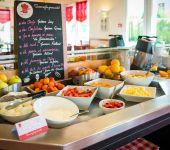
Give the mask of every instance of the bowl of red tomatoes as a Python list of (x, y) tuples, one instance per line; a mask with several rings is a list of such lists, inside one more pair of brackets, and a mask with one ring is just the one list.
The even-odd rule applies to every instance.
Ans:
[(67, 86), (60, 91), (57, 95), (57, 96), (64, 97), (70, 100), (76, 104), (80, 110), (87, 110), (89, 107), (95, 96), (97, 92), (98, 88), (94, 87), (86, 86), (77, 86), (69, 85)]
[(107, 114), (115, 111), (120, 110), (125, 108), (125, 103), (123, 101), (114, 99), (103, 99), (105, 100), (101, 100), (99, 103), (99, 106), (103, 111), (106, 115)]

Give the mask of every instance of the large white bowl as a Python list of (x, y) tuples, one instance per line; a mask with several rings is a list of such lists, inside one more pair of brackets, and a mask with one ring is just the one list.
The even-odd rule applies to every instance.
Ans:
[[(115, 111), (120, 110), (125, 108), (125, 103), (123, 101), (115, 99), (103, 99), (105, 100), (101, 100), (99, 103), (99, 106), (105, 114), (111, 113)], [(123, 106), (119, 108), (107, 108), (102, 105), (106, 104), (104, 103), (113, 102), (111, 101), (116, 102), (114, 101), (123, 103)]]
[(150, 96), (139, 96), (127, 94), (124, 94), (123, 91), (130, 87), (142, 87), (144, 86), (140, 86), (130, 85), (125, 85), (121, 90), (119, 94), (119, 95), (127, 101), (136, 102), (141, 102), (152, 99), (156, 97), (156, 88), (155, 87), (143, 87), (146, 89), (150, 94)]
[[(153, 80), (155, 75), (151, 72), (147, 73), (147, 72), (148, 71), (136, 70), (131, 70), (127, 71), (124, 71), (120, 73), (121, 76), (125, 82), (126, 83), (132, 85), (130, 84), (135, 85), (148, 86), (152, 81)], [(145, 77), (129, 77), (129, 75), (145, 75), (147, 74), (147, 76)]]
[(33, 111), (33, 107), (32, 105), (34, 101), (30, 101), (25, 103), (24, 103), (13, 109), (7, 110), (4, 108), (11, 102), (4, 102), (0, 103), (0, 114), (3, 119), (13, 123), (15, 123), (26, 120), (27, 119), (32, 115)]
[[(73, 102), (77, 105), (80, 110), (87, 110), (89, 107), (97, 92), (98, 88), (94, 87), (86, 86), (74, 86), (68, 85), (70, 86), (67, 86), (60, 91), (57, 95), (58, 96), (64, 97), (71, 100)], [(76, 97), (66, 96), (62, 96), (63, 91), (68, 89), (70, 88), (77, 88), (79, 90), (85, 90), (89, 89), (94, 90), (94, 92), (92, 96), (90, 97)]]
[(104, 87), (99, 86), (98, 89), (96, 97), (98, 97), (102, 99), (104, 99), (111, 98), (114, 94), (118, 93), (119, 90), (123, 87), (124, 83), (125, 82), (115, 80), (107, 79), (99, 78), (94, 80), (84, 83), (86, 84), (84, 85), (92, 86), (92, 83), (97, 82), (103, 83), (111, 85), (111, 86), (110, 88)]
[[(77, 117), (79, 115), (75, 115), (66, 120), (58, 120), (45, 117), (44, 113), (49, 111), (51, 109), (55, 110), (56, 109), (66, 109), (70, 111), (74, 114), (79, 113), (79, 109), (78, 108), (74, 103), (69, 100), (65, 98), (54, 96), (45, 96), (35, 101), (33, 106), (34, 110), (38, 115), (42, 116), (46, 119), (49, 126), (55, 128), (61, 128), (67, 126), (73, 122)], [(61, 115), (60, 113), (59, 115)]]

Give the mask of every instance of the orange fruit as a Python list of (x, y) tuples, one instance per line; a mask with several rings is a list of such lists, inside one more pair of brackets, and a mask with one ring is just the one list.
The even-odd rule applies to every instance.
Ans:
[(159, 71), (160, 76), (163, 77), (169, 77), (168, 73), (164, 71)]
[(48, 86), (50, 86), (54, 87), (55, 83), (52, 81), (51, 80), (48, 84)]
[(41, 90), (39, 88), (35, 88), (35, 92), (39, 92)]
[(37, 81), (35, 82), (34, 83), (35, 88), (38, 88), (39, 82)]
[(167, 72), (170, 78), (170, 70), (167, 71)]
[(58, 83), (57, 88), (60, 90), (64, 88), (66, 86), (62, 85), (64, 84)]
[(43, 84), (42, 89), (46, 91), (48, 87), (48, 85), (44, 85)]
[(41, 89), (43, 85), (43, 83), (42, 82), (38, 82), (37, 85), (39, 89)]
[(120, 66), (118, 65), (112, 65), (111, 70), (113, 73), (119, 73), (120, 71)]
[(53, 91), (57, 91), (59, 90), (55, 87), (54, 86)]
[(111, 61), (111, 65), (116, 65), (120, 66), (120, 61), (118, 59), (114, 59)]
[(40, 79), (40, 82), (44, 84), (44, 79)]
[(32, 83), (29, 87), (33, 90), (35, 89), (34, 83), (33, 85)]
[(44, 83), (45, 85), (49, 83), (50, 82), (49, 78), (44, 78)]

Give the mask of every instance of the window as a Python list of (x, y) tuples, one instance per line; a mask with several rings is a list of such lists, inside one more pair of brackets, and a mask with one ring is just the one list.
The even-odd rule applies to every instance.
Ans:
[(144, 0), (128, 0), (127, 3), (127, 12), (128, 16), (127, 14), (128, 30), (128, 41), (131, 42), (136, 42), (138, 37), (138, 35), (143, 35), (144, 31)]
[(0, 52), (5, 52), (10, 50), (10, 41), (11, 43), (10, 39), (11, 41), (10, 26), (10, 10), (4, 9), (0, 9)]
[[(72, 15), (70, 14), (69, 16), (66, 14), (66, 19), (67, 17), (68, 16), (68, 20), (66, 22), (67, 37), (67, 41), (68, 45), (72, 45), (72, 46), (76, 45), (87, 44), (87, 43), (89, 40), (89, 9), (88, 2), (83, 0), (82, 3), (86, 2), (86, 6), (80, 6), (81, 7), (85, 7), (86, 11), (85, 18), (83, 18), (78, 14), (84, 14), (84, 12), (79, 13), (78, 7), (80, 7), (76, 4), (80, 4), (81, 2), (77, 2), (77, 3), (70, 6), (68, 6), (69, 8), (68, 12), (71, 13), (72, 13)], [(66, 7), (66, 12), (67, 14), (67, 9)], [(77, 5), (77, 7), (75, 6)]]
[(145, 35), (152, 36), (156, 36), (158, 37), (157, 41), (160, 43), (170, 44), (170, 0), (127, 0), (127, 16), (126, 20), (127, 24), (127, 37), (126, 41), (130, 42), (131, 43), (136, 43), (138, 35)]
[(153, 10), (153, 19), (152, 28), (153, 26), (152, 34), (154, 34), (158, 36), (159, 43), (160, 42), (164, 42), (166, 44), (170, 44), (170, 1), (168, 0), (153, 0), (153, 6), (152, 4)]

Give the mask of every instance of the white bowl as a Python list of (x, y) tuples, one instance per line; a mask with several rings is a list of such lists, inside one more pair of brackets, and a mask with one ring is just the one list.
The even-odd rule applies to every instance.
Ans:
[(4, 102), (0, 103), (0, 114), (3, 119), (13, 123), (19, 122), (27, 119), (32, 115), (33, 111), (33, 107), (32, 105), (34, 101), (30, 101), (25, 103), (24, 103), (15, 108), (8, 110), (5, 109), (5, 107), (11, 102)]
[(2, 114), (1, 113), (2, 118), (10, 122), (15, 123), (26, 120), (27, 119), (31, 116), (33, 112), (29, 112), (29, 113), (23, 115), (15, 116), (10, 116)]
[[(73, 102), (77, 105), (80, 110), (87, 110), (89, 107), (97, 92), (98, 88), (94, 87), (86, 86), (74, 86), (68, 85), (70, 86), (67, 86), (60, 91), (57, 95), (58, 96), (64, 97), (71, 100)], [(62, 96), (63, 91), (68, 89), (70, 88), (77, 88), (79, 90), (88, 90), (86, 89), (94, 90), (94, 92), (92, 96), (90, 97), (76, 97), (66, 96)]]
[(147, 72), (148, 71), (136, 70), (131, 70), (127, 71), (124, 71), (120, 73), (121, 77), (124, 79), (125, 83), (135, 85), (147, 86), (151, 83), (154, 78), (155, 75), (151, 72), (148, 73), (146, 77), (134, 77), (128, 76), (131, 75), (136, 75), (140, 76), (139, 75), (143, 76), (141, 75), (145, 76)]
[[(105, 100), (101, 100), (99, 103), (99, 106), (103, 111), (106, 115), (107, 114), (115, 111), (120, 110), (125, 108), (125, 103), (123, 101), (114, 99), (103, 99)], [(119, 108), (107, 108), (102, 105), (109, 102), (113, 102), (112, 101), (120, 102), (123, 103), (123, 106)]]
[[(156, 88), (154, 87), (147, 87), (141, 86), (129, 85), (125, 85), (121, 90), (119, 94), (119, 95), (127, 101), (136, 102), (141, 102), (152, 99), (156, 97)], [(128, 88), (130, 87), (144, 87), (150, 94), (150, 96), (138, 96), (127, 94), (125, 94), (122, 92)]]
[[(67, 119), (62, 115), (65, 115), (62, 113), (65, 111), (69, 111), (70, 112), (70, 116), (74, 114), (79, 113), (79, 109), (78, 108), (74, 103), (69, 100), (65, 98), (54, 96), (46, 96), (41, 98), (37, 100), (36, 100), (33, 106), (34, 110), (38, 115), (42, 116), (46, 119), (49, 126), (55, 128), (61, 128), (67, 126), (73, 122), (77, 117), (79, 115), (74, 115), (73, 117), (68, 117), (67, 115)], [(59, 110), (59, 109), (61, 110), (62, 108), (63, 112), (60, 113), (58, 112), (58, 116), (57, 116), (59, 119), (54, 118), (56, 117), (57, 113), (55, 111)], [(47, 117), (47, 113), (51, 112), (53, 116)], [(62, 116), (64, 117), (62, 118), (60, 118)], [(53, 110), (52, 111), (52, 112), (49, 111)]]
[[(100, 79), (96, 79), (85, 83), (85, 85), (92, 86), (93, 86), (92, 83), (97, 82), (103, 83), (111, 85), (111, 86), (110, 88), (104, 87), (99, 86), (98, 89), (96, 97), (103, 99), (110, 98), (115, 94), (118, 93), (119, 90), (123, 87), (124, 83), (125, 82), (114, 80), (108, 79), (98, 78)], [(95, 87), (97, 87), (96, 85)]]

